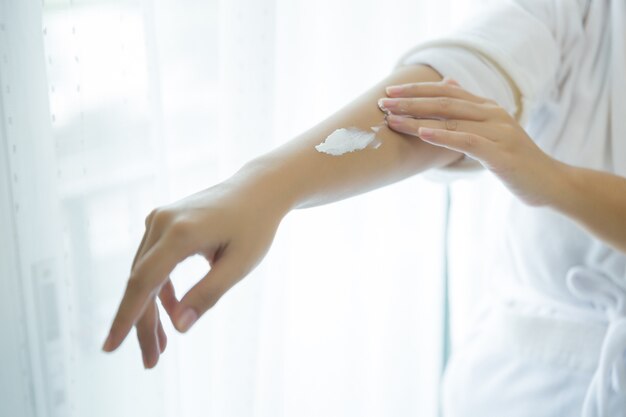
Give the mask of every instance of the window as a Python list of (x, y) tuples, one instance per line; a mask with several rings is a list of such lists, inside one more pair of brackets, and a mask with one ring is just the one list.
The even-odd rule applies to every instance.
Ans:
[[(186, 336), (179, 336), (165, 320), (170, 344), (157, 369), (144, 371), (136, 341), (132, 335), (115, 354), (106, 355), (99, 350), (124, 288), (132, 259), (143, 232), (143, 220), (152, 208), (180, 198), (226, 178), (248, 160), (289, 139), (331, 113), (387, 73), (401, 53), (427, 35), (442, 31), (472, 8), (474, 1), (422, 2), (416, 0), (323, 2), (283, 1), (46, 0), (42, 5), (13, 1), (0, 2), (0, 82), (2, 86), (0, 170), (1, 319), (8, 336), (0, 351), (7, 362), (0, 379), (0, 414), (27, 416), (204, 416), (435, 415), (441, 359), (441, 289), (444, 188), (418, 177), (337, 204), (291, 213), (281, 227), (270, 253), (256, 270), (236, 286)], [(206, 271), (207, 263), (196, 256), (179, 265), (173, 275), (179, 295)]]

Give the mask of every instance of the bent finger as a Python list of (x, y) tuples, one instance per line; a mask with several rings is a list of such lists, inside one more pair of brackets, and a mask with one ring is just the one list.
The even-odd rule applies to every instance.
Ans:
[(434, 129), (421, 127), (418, 132), (419, 137), (423, 140), (434, 145), (441, 146), (463, 153), (477, 160), (482, 161), (488, 158), (494, 143), (481, 136), (472, 133), (452, 131), (441, 129)]
[(157, 339), (159, 346), (159, 350), (161, 354), (164, 352), (167, 346), (167, 336), (164, 330), (160, 317), (159, 311), (157, 306), (156, 310), (157, 314)]
[(137, 336), (142, 354), (144, 367), (148, 369), (154, 367), (158, 361), (160, 352), (157, 333), (158, 325), (157, 307), (153, 298), (139, 320), (136, 325)]
[[(169, 317), (178, 302), (176, 298), (173, 285), (169, 277), (160, 289), (158, 297), (161, 301), (161, 303), (165, 309)], [(156, 310), (157, 314), (157, 338), (159, 345), (160, 352), (163, 353), (167, 345), (167, 337), (162, 324), (158, 307), (158, 305)]]
[(207, 311), (214, 306), (223, 295), (230, 288), (243, 277), (244, 272), (239, 263), (235, 261), (235, 256), (232, 251), (225, 251), (219, 260), (215, 261), (208, 273), (187, 292), (182, 298), (176, 308), (173, 315), (173, 322), (178, 331), (185, 332)]
[(399, 133), (407, 134), (413, 136), (418, 137), (419, 128), (424, 127), (436, 129), (442, 129), (464, 131), (476, 134), (480, 134), (485, 130), (484, 123), (472, 121), (443, 120), (427, 119), (416, 119), (409, 117), (393, 115), (388, 115), (385, 120), (389, 128)]
[(420, 118), (454, 119), (480, 121), (485, 121), (491, 114), (491, 108), (469, 101), (460, 99), (445, 97), (421, 98), (389, 98), (380, 100), (380, 106), (385, 110), (392, 114), (399, 115), (405, 115)]

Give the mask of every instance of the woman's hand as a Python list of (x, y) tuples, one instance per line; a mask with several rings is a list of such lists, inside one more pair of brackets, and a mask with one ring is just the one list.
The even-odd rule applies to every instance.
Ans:
[(386, 91), (389, 98), (379, 100), (379, 107), (387, 113), (386, 121), (388, 126), (395, 131), (416, 136), (429, 143), (461, 152), (478, 161), (497, 176), (518, 197), (527, 204), (534, 206), (547, 205), (554, 194), (559, 192), (560, 170), (560, 163), (542, 151), (526, 133), (516, 120), (494, 101), (474, 95), (461, 88), (454, 80), (445, 79), (441, 82), (407, 84), (388, 87)]
[[(146, 369), (154, 367), (165, 347), (167, 339), (159, 317), (156, 301), (157, 295), (177, 330), (185, 333), (199, 317), (218, 302), (222, 295), (251, 271), (261, 260), (268, 251), (278, 226), (284, 214), (271, 199), (268, 191), (226, 182), (187, 197), (172, 204), (154, 210), (146, 217), (146, 230), (134, 260), (126, 290), (102, 350), (110, 352), (117, 348), (135, 325)], [(210, 271), (201, 279), (178, 302), (169, 276), (177, 264), (196, 253), (205, 257), (210, 265)]]

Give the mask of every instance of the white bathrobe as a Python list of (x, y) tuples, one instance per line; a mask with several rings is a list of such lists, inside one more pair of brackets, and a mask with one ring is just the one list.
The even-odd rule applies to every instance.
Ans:
[[(474, 333), (453, 353), (444, 376), (442, 401), (444, 417), (622, 417), (626, 416), (626, 255), (608, 246), (563, 215), (547, 208), (529, 208), (511, 196), (508, 208), (506, 226), (502, 231), (488, 279), (493, 302), (478, 322)], [(447, 36), (420, 44), (401, 60), (402, 64), (426, 63), (445, 75), (453, 77), (469, 90), (497, 101), (518, 118), (529, 134), (545, 152), (566, 163), (610, 172), (626, 177), (626, 0), (508, 0)], [(482, 167), (468, 157), (438, 174), (465, 175), (462, 170)]]

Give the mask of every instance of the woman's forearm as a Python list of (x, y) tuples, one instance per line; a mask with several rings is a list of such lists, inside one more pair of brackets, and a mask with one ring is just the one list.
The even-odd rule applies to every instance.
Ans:
[(336, 129), (354, 127), (366, 131), (384, 121), (384, 114), (377, 106), (378, 99), (385, 96), (385, 87), (392, 84), (411, 82), (440, 81), (442, 76), (428, 66), (408, 66), (398, 68), (390, 75), (330, 117), (278, 148), (248, 163), (233, 177), (233, 181), (245, 183), (252, 190), (261, 190), (273, 199), (286, 211), (293, 209), (324, 204), (371, 190), (400, 180), (433, 167), (444, 166), (458, 159), (462, 154), (451, 150), (433, 146), (406, 135), (395, 132), (383, 126), (376, 135), (380, 142), (379, 148), (367, 148), (337, 156), (318, 152), (315, 147)]
[(597, 237), (626, 254), (626, 178), (600, 171), (578, 167), (559, 162), (560, 189), (555, 192), (551, 207), (576, 221)]

